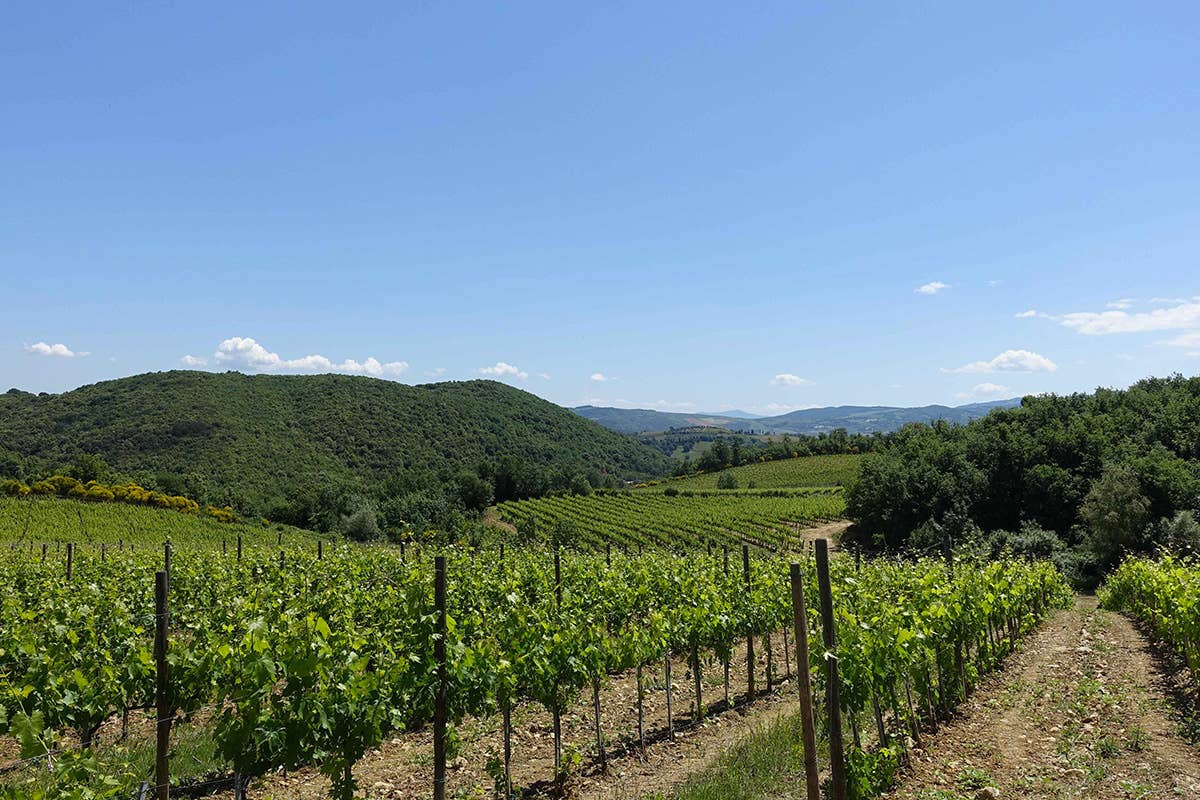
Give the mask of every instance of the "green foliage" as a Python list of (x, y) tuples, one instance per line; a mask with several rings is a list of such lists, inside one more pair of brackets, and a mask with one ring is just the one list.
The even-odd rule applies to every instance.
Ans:
[(723, 476), (732, 476), (740, 485), (748, 488), (775, 489), (814, 487), (846, 486), (856, 481), (862, 456), (853, 454), (807, 456), (751, 463), (715, 472), (649, 482), (634, 487), (638, 491), (658, 491), (670, 488), (681, 490), (716, 490)]
[[(362, 495), (396, 477), (431, 475), (422, 485), (449, 485), (465, 469), (489, 479), (499, 475), (505, 492), (493, 481), (497, 500), (530, 496), (566, 486), (570, 476), (582, 472), (595, 487), (619, 478), (645, 478), (665, 473), (669, 463), (659, 452), (528, 393), (493, 381), (453, 382), (415, 386), (371, 378), (333, 375), (287, 376), (172, 371), (97, 383), (60, 395), (0, 394), (0, 443), (23, 462), (23, 471), (46, 474), (76, 462), (80, 453), (94, 454), (106, 462), (111, 472), (164, 492), (157, 481), (191, 480), (187, 476), (204, 476), (186, 492), (199, 502), (257, 515), (290, 507), (293, 494), (309, 492), (306, 487), (343, 487)], [(322, 529), (334, 529), (347, 508), (328, 513)], [(309, 521), (269, 514), (274, 518), (306, 526)]]
[[(254, 778), (272, 769), (315, 765), (328, 777), (334, 798), (354, 795), (354, 764), (388, 735), (429, 723), (435, 691), (433, 573), (430, 557), (381, 547), (340, 546), (317, 560), (312, 548), (289, 548), (284, 566), (273, 549), (256, 549), (241, 561), (203, 549), (178, 549), (172, 560), (171, 696), (181, 716), (173, 736), (186, 735), (194, 711), (214, 709), (211, 732), (224, 767)], [(513, 548), (501, 564), (452, 547), (448, 554), (447, 662), (449, 715), (452, 722), (493, 714), (503, 702), (533, 702), (566, 711), (595, 680), (693, 648), (725, 660), (743, 636), (777, 630), (791, 622), (790, 558), (754, 552), (749, 587), (739, 571), (725, 571), (721, 554), (651, 552), (644, 557), (561, 552), (561, 591), (556, 591), (553, 555), (546, 550)], [(100, 558), (93, 550), (79, 553), (74, 580), (68, 584), (59, 564), (45, 564), (23, 551), (0, 550), (0, 691), (3, 727), (36, 755), (129, 706), (143, 707), (154, 692), (153, 626), (146, 623), (161, 553), (148, 549)], [(832, 564), (839, 635), (836, 651), (847, 714), (867, 714), (872, 696), (909, 682), (917, 693), (931, 692), (930, 669), (951, 670), (954, 645), (973, 644), (973, 667), (994, 664), (1010, 645), (994, 645), (985, 635), (989, 624), (1019, 635), (1067, 595), (1060, 577), (1045, 562), (960, 562), (953, 578), (942, 561), (868, 561), (859, 572), (848, 559)], [(883, 753), (855, 758), (857, 783), (883, 783), (893, 767)], [(127, 771), (100, 776), (130, 797), (136, 777)], [(813, 643), (809, 668), (817, 673), (826, 662), (824, 649)], [(93, 766), (75, 780), (95, 787)], [(813, 565), (805, 561), (805, 583), (815, 585)], [(815, 607), (809, 629), (818, 630)]]
[(1148, 517), (1149, 501), (1142, 495), (1137, 477), (1131, 469), (1116, 465), (1108, 465), (1089, 491), (1080, 507), (1080, 517), (1090, 527), (1090, 544), (1099, 561), (1105, 564), (1115, 562), (1121, 553), (1141, 546)]
[(738, 488), (738, 480), (736, 476), (729, 472), (723, 472), (718, 476), (717, 483), (717, 489), (724, 490), (733, 490)]
[(220, 546), (224, 540), (231, 549), (240, 534), (246, 545), (274, 544), (281, 532), (286, 544), (301, 541), (314, 546), (314, 533), (282, 525), (267, 530), (257, 523), (223, 522), (209, 514), (183, 514), (159, 507), (113, 503), (92, 503), (54, 497), (33, 496), (18, 498), (0, 496), (0, 540), (5, 548), (16, 546), (28, 547), (36, 543), (51, 542), (115, 546), (120, 543), (158, 549), (167, 540), (182, 546), (211, 548)]
[(538, 541), (543, 533), (549, 533), (553, 541), (561, 545), (602, 547), (608, 544), (670, 548), (680, 550), (704, 547), (709, 541), (735, 545), (744, 541), (787, 549), (800, 537), (797, 528), (816, 520), (840, 516), (845, 507), (839, 494), (824, 494), (807, 496), (715, 495), (689, 496), (687, 492), (674, 496), (663, 493), (599, 493), (588, 497), (567, 495), (505, 503), (496, 507), (497, 517), (515, 527), (522, 541)]
[[(944, 524), (948, 515), (963, 514), (986, 531), (1013, 531), (1030, 522), (1055, 533), (1068, 546), (1087, 548), (1098, 565), (1110, 563), (1122, 548), (1144, 545), (1140, 530), (1153, 518), (1171, 517), (1178, 511), (1200, 507), (1200, 378), (1176, 377), (1144, 380), (1124, 391), (1101, 389), (1092, 394), (1026, 396), (1020, 408), (996, 410), (966, 425), (910, 425), (890, 437), (885, 445), (863, 458), (861, 479), (847, 491), (848, 515), (887, 546), (902, 546), (914, 530), (931, 520)], [(1090, 543), (1074, 527), (1083, 519), (1092, 530)]]

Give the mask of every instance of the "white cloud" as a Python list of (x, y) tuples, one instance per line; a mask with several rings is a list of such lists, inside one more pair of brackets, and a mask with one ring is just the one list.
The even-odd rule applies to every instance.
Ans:
[(1173, 346), (1182, 347), (1200, 347), (1200, 331), (1195, 331), (1184, 333), (1167, 340), (1166, 343)]
[(990, 360), (972, 362), (957, 368), (944, 368), (940, 371), (947, 373), (979, 373), (1002, 372), (1051, 372), (1056, 371), (1058, 367), (1054, 362), (1042, 355), (1026, 350), (1006, 350)]
[(251, 337), (232, 337), (221, 342), (214, 356), (215, 363), (252, 370), (287, 372), (332, 372), (369, 375), (374, 377), (399, 376), (409, 368), (408, 362), (396, 361), (383, 363), (372, 357), (360, 362), (351, 358), (337, 363), (322, 355), (315, 354), (293, 359), (284, 359), (276, 353), (268, 350)]
[(432, 377), (438, 377), (444, 375), (446, 372), (446, 368), (442, 367), (438, 367), (434, 369), (426, 371), (425, 375)]
[(597, 372), (590, 375), (590, 380), (594, 382), (606, 382), (610, 379), (600, 372)]
[(993, 279), (987, 281), (987, 285), (994, 288), (995, 287), (1003, 284), (1005, 282), (1001, 279)]
[(79, 352), (73, 351), (63, 343), (50, 344), (40, 341), (32, 345), (26, 345), (25, 350), (32, 354), (43, 356), (69, 358), (89, 356), (89, 352)]
[(788, 373), (782, 373), (774, 376), (770, 381), (770, 385), (777, 386), (792, 386), (792, 387), (804, 385), (811, 383), (808, 379), (803, 378), (797, 375)]
[(915, 289), (913, 292), (924, 295), (933, 295), (946, 288), (950, 288), (950, 285), (939, 281), (932, 281), (921, 286)]
[(1030, 309), (1025, 311), (1014, 314), (1015, 318), (1034, 318), (1038, 316), (1039, 312), (1033, 309)]
[(1135, 301), (1130, 298), (1124, 298), (1107, 303), (1105, 308), (1112, 309), (1123, 310), (1131, 307)]
[(990, 382), (985, 382), (976, 385), (969, 391), (956, 393), (954, 398), (959, 400), (980, 399), (993, 399), (1009, 395), (1012, 391), (1010, 387)]
[(1154, 332), (1155, 331), (1200, 329), (1200, 302), (1185, 302), (1166, 308), (1160, 308), (1145, 312), (1130, 313), (1120, 310), (1112, 310), (1101, 312), (1079, 312), (1064, 314), (1061, 319), (1061, 324), (1085, 335), (1103, 335)]
[(552, 379), (550, 374), (545, 372), (541, 372), (536, 375), (544, 380), (549, 381)]
[(526, 380), (529, 376), (528, 372), (523, 371), (513, 365), (501, 361), (490, 367), (484, 367), (479, 369), (479, 373), (486, 376), (503, 378), (508, 377), (516, 378), (520, 380)]
[(189, 354), (184, 356), (180, 359), (181, 363), (185, 366), (192, 367), (198, 367), (207, 365), (208, 361), (207, 358), (194, 356)]

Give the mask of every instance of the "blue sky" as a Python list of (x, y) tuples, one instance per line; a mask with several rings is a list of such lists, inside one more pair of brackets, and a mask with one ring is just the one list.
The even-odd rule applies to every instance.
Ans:
[(1200, 372), (1200, 7), (1193, 3), (834, 4), (695, 3), (80, 4), (8, 8), (0, 28), (0, 175), (0, 386), (53, 392), (112, 377), (181, 366), (275, 372), (350, 371), (416, 383), (493, 375), (554, 401), (709, 411), (737, 407), (764, 413), (836, 403), (921, 404), (1125, 385), (1145, 375)]

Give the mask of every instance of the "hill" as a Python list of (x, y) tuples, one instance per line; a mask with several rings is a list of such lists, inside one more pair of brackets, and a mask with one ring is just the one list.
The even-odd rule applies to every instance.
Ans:
[(452, 476), (456, 470), (473, 470), (486, 461), (509, 475), (538, 472), (538, 482), (564, 483), (578, 474), (593, 482), (656, 476), (666, 471), (667, 461), (660, 453), (524, 391), (493, 381), (450, 382), (413, 386), (372, 378), (337, 375), (295, 376), (169, 371), (106, 381), (60, 394), (35, 394), (13, 390), (0, 396), (0, 472), (51, 470), (70, 463), (80, 452), (100, 455), (115, 472), (149, 486), (183, 482), (170, 488), (203, 501), (232, 500), (243, 508), (265, 510), (306, 482), (322, 488), (331, 484), (372, 485), (387, 480), (410, 486), (418, 476)]
[(747, 417), (728, 416), (716, 414), (691, 414), (664, 412), (645, 409), (627, 409), (586, 405), (570, 409), (575, 413), (620, 433), (631, 434), (666, 431), (672, 428), (693, 427), (703, 428), (710, 427), (732, 430), (738, 429), (738, 425), (747, 422)]
[(1020, 405), (1019, 397), (953, 407), (940, 405), (917, 407), (863, 406), (842, 406), (804, 409), (777, 416), (763, 417), (669, 413), (643, 409), (626, 409), (590, 406), (575, 407), (572, 411), (619, 432), (630, 434), (656, 432), (685, 427), (711, 427), (765, 434), (796, 434), (815, 435), (841, 428), (850, 433), (887, 433), (913, 422), (928, 423), (940, 420), (961, 424), (983, 417), (996, 408), (1011, 408)]
[(0, 496), (0, 542), (38, 545), (44, 543), (106, 544), (154, 548), (169, 539), (173, 544), (190, 548), (209, 547), (220, 548), (224, 541), (233, 552), (240, 535), (246, 547), (274, 547), (281, 543), (287, 546), (316, 547), (316, 534), (289, 526), (220, 522), (203, 514), (183, 513), (169, 509), (114, 503), (99, 503), (54, 497), (18, 498)]
[(644, 488), (639, 487), (638, 491), (662, 491), (669, 487), (681, 490), (716, 490), (721, 476), (732, 477), (736, 482), (738, 490), (755, 489), (776, 489), (810, 487), (844, 486), (853, 483), (857, 478), (862, 456), (855, 454), (820, 455), (747, 464), (718, 471), (703, 474), (663, 480)]

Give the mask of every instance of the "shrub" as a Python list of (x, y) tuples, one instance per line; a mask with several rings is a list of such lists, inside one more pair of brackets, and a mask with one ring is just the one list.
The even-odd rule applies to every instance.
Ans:
[(717, 483), (717, 488), (723, 490), (734, 490), (738, 488), (738, 482), (736, 477), (731, 473), (725, 472), (718, 476)]

